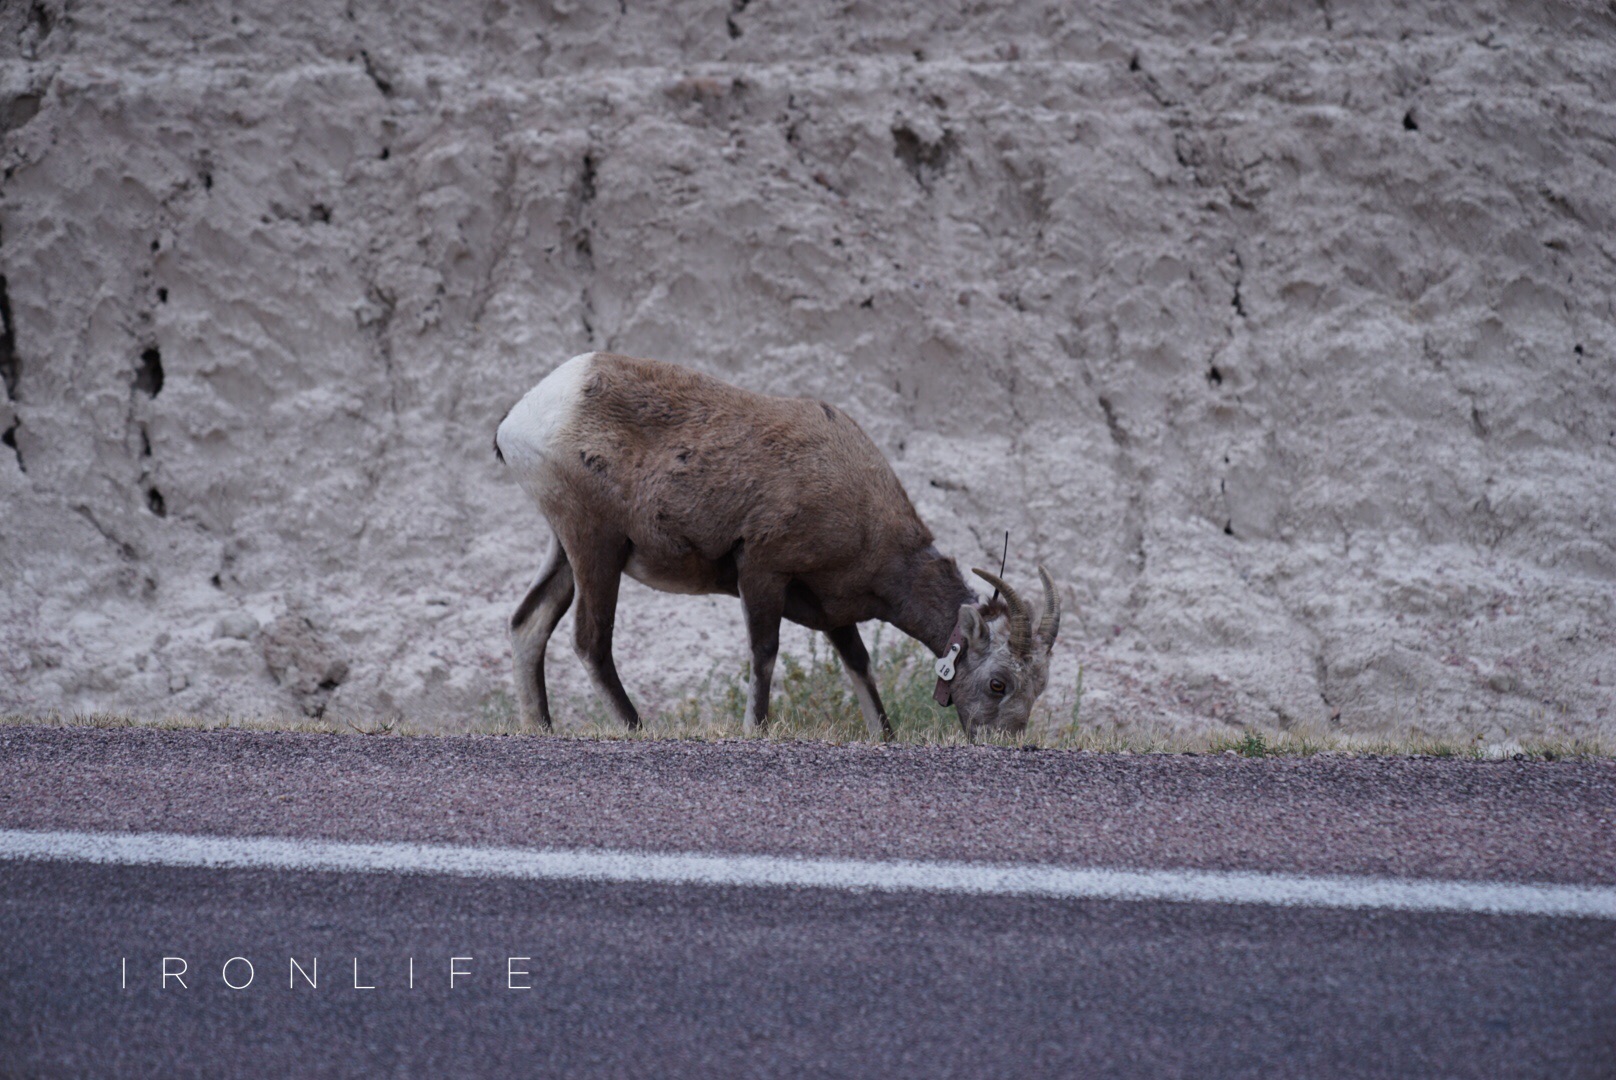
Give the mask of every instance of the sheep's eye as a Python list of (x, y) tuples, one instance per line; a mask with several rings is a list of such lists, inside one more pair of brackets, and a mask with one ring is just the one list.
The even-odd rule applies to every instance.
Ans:
[(989, 682), (990, 690), (997, 695), (1003, 695), (1007, 690), (1006, 684), (1002, 679), (994, 678)]

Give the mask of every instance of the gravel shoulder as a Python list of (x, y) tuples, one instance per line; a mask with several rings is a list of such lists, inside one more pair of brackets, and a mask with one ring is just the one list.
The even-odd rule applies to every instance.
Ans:
[(1426, 759), (1322, 757), (1251, 760), (1228, 756), (1121, 755), (986, 748), (895, 748), (739, 741), (717, 743), (496, 737), (372, 737), (299, 734), (13, 727), (0, 730), (0, 827), (424, 841), (498, 845), (1238, 870), (1601, 884), (1616, 884), (1616, 762), (1476, 762)]

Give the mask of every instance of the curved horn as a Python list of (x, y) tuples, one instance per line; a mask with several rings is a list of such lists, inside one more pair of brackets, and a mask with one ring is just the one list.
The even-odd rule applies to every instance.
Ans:
[(1047, 650), (1052, 648), (1058, 633), (1061, 613), (1061, 601), (1053, 579), (1043, 565), (1039, 564), (1037, 568), (1044, 591), (1044, 601), (1043, 614), (1036, 633)]
[(1017, 657), (1029, 656), (1031, 648), (1031, 630), (1030, 617), (1025, 604), (1012, 587), (995, 575), (982, 569), (974, 568), (972, 572), (994, 586), (1003, 594), (1009, 609), (1010, 650)]

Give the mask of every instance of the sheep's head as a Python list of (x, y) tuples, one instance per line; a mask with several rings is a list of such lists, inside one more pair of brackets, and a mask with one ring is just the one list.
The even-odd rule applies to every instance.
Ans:
[(1035, 630), (1029, 608), (1014, 589), (995, 575), (977, 568), (973, 572), (994, 586), (1003, 595), (1003, 610), (968, 604), (961, 606), (957, 625), (965, 642), (949, 690), (968, 739), (981, 727), (1012, 734), (1024, 731), (1032, 708), (1046, 686), (1050, 654), (1060, 626), (1060, 600), (1053, 581), (1043, 566), (1038, 567), (1044, 591), (1042, 614)]

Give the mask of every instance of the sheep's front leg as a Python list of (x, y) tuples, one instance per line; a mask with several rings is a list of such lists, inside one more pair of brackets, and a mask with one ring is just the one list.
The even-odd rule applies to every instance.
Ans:
[(786, 579), (774, 574), (749, 575), (743, 572), (739, 578), (738, 589), (745, 611), (752, 656), (751, 675), (744, 725), (746, 734), (760, 734), (766, 730), (772, 674), (779, 648), (779, 632), (785, 606)]
[(892, 741), (894, 734), (870, 671), (870, 658), (855, 624), (827, 631), (827, 637), (836, 650), (849, 677), (872, 739)]

